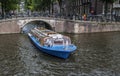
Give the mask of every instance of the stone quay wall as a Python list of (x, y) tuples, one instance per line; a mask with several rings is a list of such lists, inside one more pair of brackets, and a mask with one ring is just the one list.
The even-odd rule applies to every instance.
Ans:
[[(73, 33), (79, 34), (80, 33), (87, 33), (102, 32), (116, 31), (120, 31), (120, 22), (108, 22), (110, 23), (106, 22), (107, 23), (103, 22), (97, 22), (83, 21), (66, 20), (55, 20), (54, 27), (52, 25), (51, 27), (57, 32)], [(0, 21), (0, 34), (4, 34), (15, 33), (19, 33), (21, 32), (21, 28), (20, 27), (17, 23), (17, 20), (8, 20), (6, 21)]]
[(101, 32), (105, 32), (116, 31), (120, 31), (120, 21), (119, 23), (113, 22), (108, 22), (110, 23), (106, 22), (96, 22), (82, 21), (66, 21), (64, 24), (64, 32), (69, 33), (78, 33), (76, 34), (83, 33), (88, 33)]
[(9, 21), (0, 21), (0, 34), (4, 34), (15, 33), (20, 33), (20, 29), (17, 23), (17, 21), (12, 20), (14, 21), (11, 20)]

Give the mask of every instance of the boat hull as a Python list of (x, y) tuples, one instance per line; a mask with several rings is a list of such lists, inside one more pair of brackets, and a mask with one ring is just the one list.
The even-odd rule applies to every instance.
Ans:
[(28, 35), (29, 37), (35, 46), (41, 51), (49, 54), (55, 56), (66, 59), (66, 57), (67, 59), (71, 52), (72, 52), (76, 50), (76, 46), (73, 45), (72, 48), (73, 46), (72, 50), (67, 49), (69, 50), (57, 48), (55, 48), (43, 46), (41, 46), (38, 40), (33, 36), (29, 34)]

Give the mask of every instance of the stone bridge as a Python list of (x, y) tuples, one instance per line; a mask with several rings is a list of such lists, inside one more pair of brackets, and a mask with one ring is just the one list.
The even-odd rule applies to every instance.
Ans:
[(21, 27), (19, 28), (23, 28), (27, 23), (35, 21), (40, 21), (46, 23), (52, 27), (53, 28), (55, 28), (56, 23), (61, 22), (60, 19), (58, 22), (58, 20), (54, 18), (55, 19), (47, 18), (26, 18), (24, 19), (18, 20), (17, 24)]
[(47, 23), (47, 24), (57, 32), (61, 32), (72, 33), (85, 33), (100, 32), (115, 31), (120, 31), (120, 22), (108, 22), (110, 23), (106, 22), (108, 23), (102, 22), (95, 22), (85, 21), (69, 20), (63, 19), (49, 18), (35, 17), (36, 18), (29, 17), (27, 18), (20, 18), (10, 19), (4, 20), (0, 20), (0, 34), (13, 33), (20, 33), (22, 28), (28, 23), (32, 22), (33, 21), (39, 21)]
[(53, 29), (58, 32), (63, 32), (64, 27), (64, 23), (65, 21), (60, 19), (50, 18), (36, 17), (30, 17), (26, 18), (20, 18), (10, 19), (4, 20), (0, 20), (0, 34), (4, 33), (2, 34), (7, 33), (20, 33), (21, 29), (25, 26), (27, 25), (25, 24), (29, 24), (27, 23), (38, 21), (39, 22), (43, 22), (47, 24)]

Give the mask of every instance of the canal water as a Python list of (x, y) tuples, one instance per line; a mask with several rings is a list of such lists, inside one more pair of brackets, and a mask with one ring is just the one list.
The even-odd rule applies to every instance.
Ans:
[(71, 37), (73, 43), (77, 46), (77, 50), (73, 53), (70, 55), (68, 59), (61, 59), (47, 54), (39, 51), (31, 42), (27, 36), (28, 35), (20, 34), (12, 34), (0, 35), (0, 76), (120, 76), (120, 32), (110, 32), (108, 33), (102, 33), (82, 34), (64, 34)]

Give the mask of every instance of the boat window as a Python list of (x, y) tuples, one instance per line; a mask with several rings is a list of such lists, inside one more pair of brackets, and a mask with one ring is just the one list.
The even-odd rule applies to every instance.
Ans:
[(62, 45), (63, 43), (63, 41), (54, 41), (54, 44), (58, 45)]

